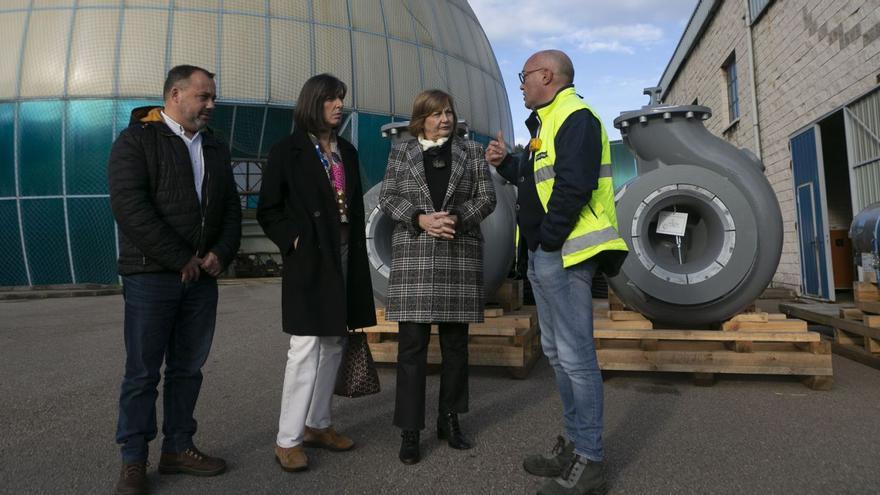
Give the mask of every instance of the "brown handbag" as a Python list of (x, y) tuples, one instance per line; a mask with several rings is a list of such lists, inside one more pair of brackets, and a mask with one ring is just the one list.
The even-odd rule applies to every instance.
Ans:
[(352, 398), (375, 394), (380, 392), (380, 384), (377, 370), (364, 332), (349, 332), (347, 345), (338, 372), (334, 391), (335, 395)]

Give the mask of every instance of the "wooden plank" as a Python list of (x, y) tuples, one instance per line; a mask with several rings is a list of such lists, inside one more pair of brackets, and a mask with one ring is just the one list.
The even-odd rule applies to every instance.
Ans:
[(618, 321), (647, 321), (647, 319), (640, 313), (632, 311), (607, 311), (607, 319), (617, 322)]
[(851, 320), (862, 321), (864, 314), (860, 309), (856, 308), (840, 308), (839, 317), (847, 320)]
[(735, 316), (728, 321), (735, 322), (762, 322), (766, 323), (768, 320), (768, 313), (764, 312), (759, 312), (755, 313), (742, 313)]
[(855, 281), (853, 284), (853, 289), (854, 299), (857, 303), (862, 302), (880, 301), (880, 292), (875, 284), (868, 282), (863, 282)]
[(655, 351), (659, 349), (659, 340), (655, 339), (640, 339), (639, 342), (639, 347), (644, 351)]
[(842, 319), (834, 316), (809, 309), (802, 305), (782, 304), (779, 308), (790, 316), (795, 317), (834, 328), (839, 328), (843, 330), (876, 339), (880, 339), (880, 329), (867, 326), (860, 322)]
[[(505, 310), (499, 307), (493, 308), (486, 308), (484, 311), (484, 318), (494, 318), (504, 316)], [(377, 320), (385, 320), (385, 308), (376, 308), (375, 312)]]
[(622, 300), (609, 288), (608, 293), (609, 309), (613, 311), (620, 311), (625, 310), (625, 306)]
[[(525, 349), (521, 347), (480, 344), (469, 344), (469, 364), (479, 366), (521, 367), (526, 362)], [(370, 348), (374, 361), (385, 363), (395, 363), (397, 359), (397, 342), (383, 342), (376, 344), (370, 344)], [(437, 364), (441, 362), (441, 353), (439, 345), (431, 343), (428, 347), (428, 364)]]
[(880, 369), (880, 356), (869, 353), (859, 346), (848, 345), (833, 343), (832, 348), (833, 352), (847, 358), (873, 368)]
[(829, 376), (807, 376), (803, 381), (806, 386), (814, 390), (821, 391), (827, 391), (832, 389), (833, 385), (833, 377)]
[(834, 340), (836, 343), (848, 345), (863, 345), (863, 341), (864, 337), (857, 334), (852, 333), (842, 330), (839, 328), (833, 328)]
[(754, 346), (753, 341), (739, 341), (732, 343), (734, 344), (733, 351), (741, 353), (749, 353), (754, 351)]
[(833, 376), (831, 355), (814, 354), (800, 351), (740, 353), (729, 351), (643, 351), (639, 349), (614, 349), (604, 348), (596, 352), (599, 358), (600, 368), (610, 370), (655, 371), (710, 373), (776, 374), (785, 375)]
[(862, 323), (869, 327), (876, 328), (880, 328), (880, 315), (875, 315), (863, 314), (861, 319)]
[(647, 339), (685, 341), (710, 341), (714, 342), (737, 341), (770, 342), (813, 342), (822, 339), (817, 332), (780, 332), (776, 331), (760, 332), (722, 332), (711, 330), (618, 330), (594, 329), (594, 338), (604, 339), (635, 340)]
[[(537, 315), (533, 313), (523, 312), (515, 312), (492, 318), (487, 319), (481, 323), (472, 323), (469, 327), (469, 335), (497, 336), (521, 336), (528, 332), (532, 327), (536, 326), (537, 320)], [(385, 333), (394, 334), (398, 333), (398, 326), (397, 322), (389, 322), (382, 319), (377, 319), (377, 325), (363, 329), (367, 333)], [(432, 325), (431, 334), (438, 334), (438, 329), (437, 325)]]
[(876, 301), (857, 301), (856, 303), (859, 309), (866, 313), (880, 314), (880, 302)]
[(769, 320), (765, 322), (739, 321), (727, 321), (722, 324), (722, 331), (744, 331), (748, 332), (755, 331), (780, 331), (803, 332), (807, 332), (807, 322), (799, 319), (787, 319), (785, 320)]
[(494, 318), (499, 317), (504, 315), (504, 309), (502, 308), (486, 308), (484, 311), (485, 318)]
[(593, 324), (594, 330), (648, 330), (653, 328), (653, 324), (648, 320), (636, 320), (614, 321), (607, 319), (603, 319), (594, 319)]

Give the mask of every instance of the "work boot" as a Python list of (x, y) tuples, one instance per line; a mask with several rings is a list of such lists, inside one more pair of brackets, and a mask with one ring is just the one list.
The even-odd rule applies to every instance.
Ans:
[(602, 463), (589, 460), (582, 456), (575, 454), (560, 476), (546, 482), (538, 491), (538, 495), (604, 495), (607, 491), (607, 486), (602, 469)]
[(306, 426), (304, 432), (304, 439), (303, 444), (308, 447), (318, 448), (322, 448), (337, 452), (351, 450), (354, 446), (354, 442), (349, 438), (338, 433), (331, 427), (323, 429), (316, 429)]
[(420, 449), (419, 451), (420, 433), (418, 430), (403, 430), (401, 434), (402, 439), (399, 454), (399, 458), (402, 463), (409, 465), (415, 464), (420, 461)]
[(224, 460), (220, 458), (208, 456), (200, 452), (195, 446), (188, 448), (181, 452), (177, 453), (162, 453), (159, 464), (158, 469), (161, 474), (178, 474), (178, 473), (209, 477), (218, 475), (222, 473), (226, 470), (226, 464)]
[(472, 448), (472, 443), (462, 432), (460, 426), (457, 413), (452, 412), (440, 415), (437, 420), (437, 435), (438, 439), (446, 439), (450, 447), (459, 450), (466, 450)]
[(146, 475), (146, 462), (136, 462), (134, 463), (123, 463), (119, 479), (116, 485), (114, 495), (145, 495), (149, 493), (149, 487)]
[(290, 448), (285, 448), (275, 445), (275, 456), (276, 460), (284, 471), (292, 472), (305, 471), (308, 467), (308, 459), (302, 445), (298, 445)]
[(570, 463), (573, 456), (574, 446), (573, 442), (567, 442), (563, 436), (557, 436), (557, 442), (548, 454), (539, 454), (531, 455), (525, 458), (523, 464), (524, 469), (529, 473), (537, 476), (546, 477), (556, 477), (560, 476), (564, 468)]

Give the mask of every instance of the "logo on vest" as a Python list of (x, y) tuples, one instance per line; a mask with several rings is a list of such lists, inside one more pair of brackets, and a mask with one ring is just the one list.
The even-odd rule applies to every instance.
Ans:
[(535, 157), (535, 162), (539, 161), (548, 157), (548, 152), (546, 151), (545, 151), (538, 153)]

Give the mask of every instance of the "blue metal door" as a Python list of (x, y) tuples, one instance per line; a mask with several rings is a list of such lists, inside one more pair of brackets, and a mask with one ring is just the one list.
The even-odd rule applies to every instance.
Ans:
[(825, 208), (824, 195), (824, 172), (821, 161), (821, 155), (817, 145), (818, 128), (815, 126), (792, 138), (790, 142), (795, 186), (801, 264), (802, 290), (803, 295), (829, 300), (835, 299), (829, 288), (833, 287), (830, 281), (832, 275), (828, 259), (830, 236), (826, 227), (824, 215)]

